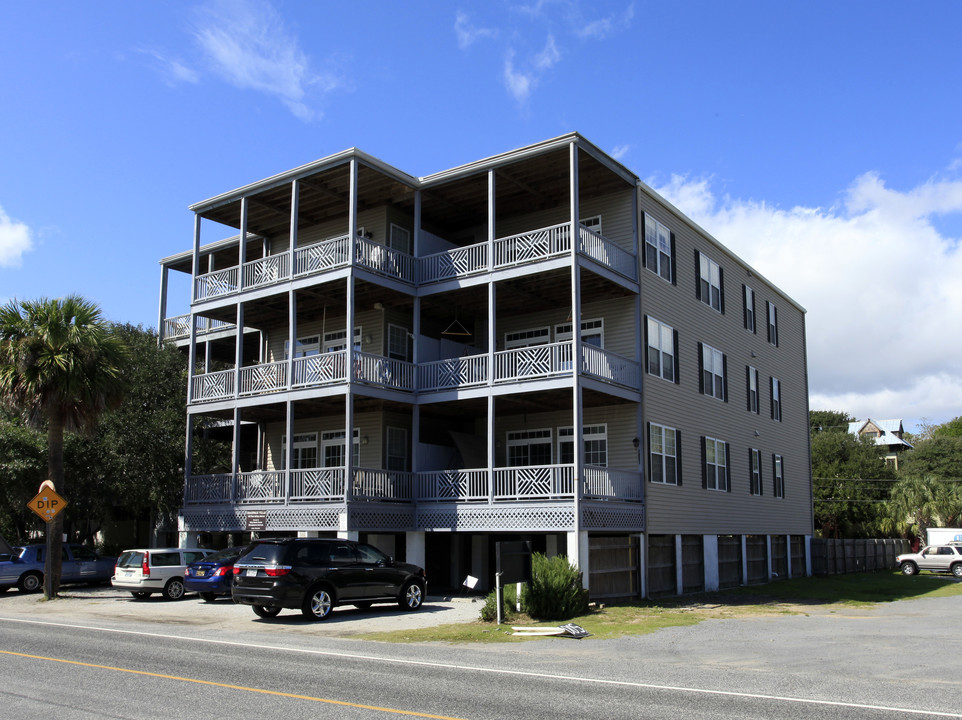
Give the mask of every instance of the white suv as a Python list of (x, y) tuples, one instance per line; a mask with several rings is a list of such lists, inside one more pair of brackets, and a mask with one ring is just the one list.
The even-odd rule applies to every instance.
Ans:
[(186, 566), (216, 551), (200, 548), (148, 548), (124, 550), (118, 558), (111, 584), (117, 588), (129, 590), (134, 597), (140, 599), (149, 597), (152, 593), (161, 592), (167, 600), (179, 600), (185, 593), (184, 577)]
[(913, 575), (922, 570), (934, 572), (950, 572), (957, 578), (962, 579), (962, 543), (950, 543), (943, 545), (933, 545), (924, 547), (920, 552), (903, 554), (896, 556), (896, 563), (904, 574)]

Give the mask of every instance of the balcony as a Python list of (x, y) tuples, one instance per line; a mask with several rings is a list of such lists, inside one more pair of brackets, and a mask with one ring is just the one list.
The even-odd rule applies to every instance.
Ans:
[[(493, 244), (493, 257), (489, 257), (488, 242), (453, 249), (417, 258), (362, 237), (356, 237), (354, 248), (355, 264), (382, 276), (416, 286), (463, 278), (494, 270), (520, 266), (563, 256), (571, 252), (571, 230), (568, 222), (496, 239)], [(298, 278), (321, 274), (348, 266), (349, 235), (342, 235), (296, 249), (293, 255), (288, 251), (244, 263), (240, 273), (236, 266), (196, 276), (194, 284), (196, 302), (236, 294), (241, 288), (248, 290), (265, 287)], [(579, 254), (632, 281), (637, 279), (635, 255), (603, 236), (583, 226), (580, 230), (577, 248)]]
[[(569, 464), (484, 469), (442, 470), (413, 473), (366, 468), (352, 468), (350, 485), (345, 483), (347, 469), (342, 467), (273, 471), (260, 471), (231, 474), (196, 475), (188, 478), (185, 491), (185, 505), (214, 505), (223, 504), (254, 505), (341, 504), (351, 501), (365, 501), (415, 503), (494, 503), (569, 500), (575, 499), (574, 465)], [(581, 496), (590, 499), (640, 502), (644, 499), (640, 473), (586, 465), (582, 471)]]
[[(489, 358), (487, 354), (433, 361), (418, 365), (369, 353), (354, 351), (349, 362), (347, 350), (243, 367), (238, 374), (234, 369), (196, 375), (192, 378), (190, 402), (200, 403), (335, 385), (348, 382), (348, 366), (352, 369), (350, 381), (365, 385), (412, 393), (426, 393), (486, 386), (489, 380)], [(573, 348), (571, 341), (498, 351), (494, 355), (494, 384), (498, 385), (558, 377), (571, 377)], [(640, 364), (633, 360), (582, 342), (582, 375), (607, 383), (635, 390), (639, 388)]]
[[(190, 314), (164, 318), (164, 338), (172, 340), (178, 340), (190, 337)], [(197, 334), (200, 336), (215, 332), (230, 330), (236, 327), (236, 324), (208, 318), (197, 316)]]

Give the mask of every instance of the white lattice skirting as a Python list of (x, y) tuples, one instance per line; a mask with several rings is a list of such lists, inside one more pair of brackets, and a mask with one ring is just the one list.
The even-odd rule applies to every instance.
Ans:
[(575, 516), (573, 506), (569, 503), (564, 505), (531, 507), (509, 506), (486, 506), (419, 509), (416, 516), (416, 524), (419, 529), (441, 531), (567, 531), (573, 529)]

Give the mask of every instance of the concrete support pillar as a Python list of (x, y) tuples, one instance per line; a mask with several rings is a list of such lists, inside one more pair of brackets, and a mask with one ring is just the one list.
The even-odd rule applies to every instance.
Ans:
[(787, 578), (792, 578), (792, 571), (793, 567), (792, 562), (792, 558), (791, 535), (784, 536), (785, 540), (786, 548), (786, 570)]
[[(422, 531), (405, 532), (405, 540), (406, 552), (405, 561), (419, 566), (423, 568), (426, 567), (426, 533)], [(428, 582), (431, 583), (431, 578), (428, 578)]]
[(767, 565), (767, 579), (770, 581), (772, 578), (772, 540), (770, 535), (766, 537), (766, 543)]
[(639, 596), (642, 600), (647, 597), (647, 566), (646, 562), (647, 538), (646, 534), (640, 534), (636, 536), (638, 543), (638, 550), (639, 554), (638, 561), (639, 583)]
[(567, 533), (567, 556), (570, 563), (578, 567), (582, 574), (583, 583), (583, 587), (588, 588), (590, 567), (589, 566), (589, 543), (587, 531), (575, 531)]
[(559, 553), (558, 535), (550, 534), (546, 538), (546, 557), (550, 558), (558, 555)]
[(709, 592), (719, 590), (720, 580), (718, 561), (718, 539), (716, 535), (705, 535), (703, 539), (704, 541), (704, 561), (705, 583), (705, 591)]
[(741, 560), (741, 585), (748, 585), (748, 569), (747, 546), (747, 536), (741, 534), (740, 538)]
[(682, 535), (674, 534), (675, 546), (676, 587), (676, 595), (682, 595), (683, 593), (684, 582), (683, 577), (683, 563), (684, 561), (682, 549)]

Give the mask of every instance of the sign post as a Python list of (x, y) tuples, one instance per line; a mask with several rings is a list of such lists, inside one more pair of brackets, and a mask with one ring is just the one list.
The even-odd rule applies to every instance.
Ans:
[(59, 572), (53, 573), (55, 563), (60, 567), (60, 554), (58, 549), (55, 556), (53, 544), (56, 528), (55, 519), (68, 504), (66, 500), (58, 494), (49, 480), (45, 480), (41, 485), (37, 495), (28, 502), (28, 507), (45, 521), (46, 546), (47, 550), (44, 565), (44, 591), (47, 599), (53, 597), (59, 584)]
[(66, 507), (67, 501), (63, 498), (51, 487), (41, 486), (40, 492), (28, 502), (28, 507), (32, 510), (43, 520), (47, 523), (52, 522), (57, 515)]

